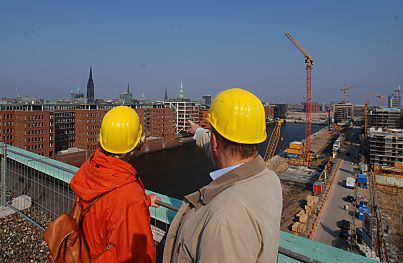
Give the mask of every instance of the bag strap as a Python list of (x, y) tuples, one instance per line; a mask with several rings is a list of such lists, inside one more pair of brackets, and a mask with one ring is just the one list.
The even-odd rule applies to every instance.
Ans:
[(102, 197), (110, 192), (110, 191), (102, 194), (97, 197), (82, 211), (82, 208), (80, 202), (80, 197), (76, 195), (76, 198), (73, 210), (73, 217), (75, 220), (78, 226), (82, 218), (89, 210), (95, 203), (98, 200)]

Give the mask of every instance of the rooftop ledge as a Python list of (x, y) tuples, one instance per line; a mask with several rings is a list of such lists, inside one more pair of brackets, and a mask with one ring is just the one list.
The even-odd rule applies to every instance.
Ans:
[[(306, 258), (306, 262), (355, 262), (359, 263), (363, 262), (378, 262), (378, 261), (324, 244), (304, 238), (285, 232), (280, 232), (280, 249), (278, 257), (278, 263), (302, 262), (286, 255), (281, 251), (286, 251), (300, 255)], [(78, 168), (52, 159), (47, 157), (41, 156), (36, 154), (13, 146), (7, 145), (7, 156), (11, 159), (36, 170), (65, 182), (69, 183), (72, 177)], [(158, 208), (150, 208), (151, 216), (162, 222), (171, 223), (176, 213), (176, 212), (170, 209), (161, 206)], [(161, 201), (175, 207), (179, 207), (183, 201), (168, 196), (157, 193), (161, 198)], [(152, 193), (154, 192), (146, 190), (147, 193)], [(0, 142), (0, 148), (4, 143)], [(58, 172), (54, 173), (57, 168)]]

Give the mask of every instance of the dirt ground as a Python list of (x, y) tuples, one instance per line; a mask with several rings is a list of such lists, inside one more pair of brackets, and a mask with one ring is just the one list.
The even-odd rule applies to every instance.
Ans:
[(397, 261), (391, 261), (394, 262), (403, 262), (403, 232), (401, 231), (403, 228), (403, 202), (401, 202), (403, 197), (403, 193), (402, 189), (393, 189), (390, 187), (386, 188), (382, 187), (378, 187), (377, 193), (379, 205), (386, 221), (383, 225), (387, 226), (386, 232), (390, 235), (392, 246), (391, 250), (394, 252), (391, 252), (397, 256)]
[(291, 226), (296, 218), (295, 215), (302, 209), (303, 209), (306, 203), (306, 197), (312, 194), (312, 189), (306, 185), (300, 183), (285, 181), (281, 181), (283, 193), (283, 208), (280, 229), (287, 232), (293, 233), (291, 230)]

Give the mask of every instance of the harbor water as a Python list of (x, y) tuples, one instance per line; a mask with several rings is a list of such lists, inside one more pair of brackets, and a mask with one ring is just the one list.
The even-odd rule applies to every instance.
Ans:
[[(211, 181), (208, 173), (215, 169), (212, 163), (194, 143), (191, 142), (177, 147), (145, 154), (132, 161), (133, 166), (135, 167), (143, 181), (146, 188), (150, 190), (180, 199), (183, 199), (184, 196), (197, 190)], [(300, 141), (305, 138), (305, 124), (295, 123), (284, 123), (281, 129), (281, 137), (277, 149), (276, 154), (281, 150), (285, 150), (290, 142), (297, 140)], [(268, 137), (265, 142), (259, 146), (259, 153), (263, 155), (267, 145), (269, 137), (273, 129), (273, 125), (268, 125)], [(326, 127), (322, 125), (312, 125), (312, 133)]]

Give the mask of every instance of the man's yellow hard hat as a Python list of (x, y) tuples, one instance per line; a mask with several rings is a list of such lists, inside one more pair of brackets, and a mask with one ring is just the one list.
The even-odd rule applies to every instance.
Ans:
[(135, 110), (129, 107), (125, 106), (117, 106), (107, 112), (103, 119), (101, 126), (100, 135), (100, 142), (101, 146), (105, 151), (116, 154), (122, 154), (130, 152), (136, 147), (140, 140), (142, 133), (142, 128), (139, 117)]
[(255, 95), (250, 92), (240, 88), (232, 88), (220, 92), (214, 99), (211, 105), (207, 118), (210, 124), (220, 135), (229, 140), (237, 143), (246, 144), (257, 144), (263, 142), (267, 138), (266, 130), (265, 113), (264, 108), (260, 100)]

